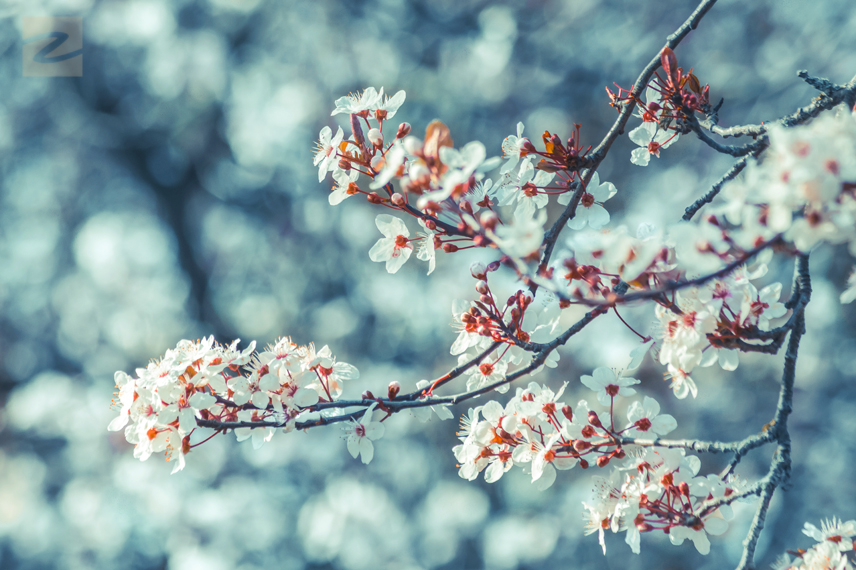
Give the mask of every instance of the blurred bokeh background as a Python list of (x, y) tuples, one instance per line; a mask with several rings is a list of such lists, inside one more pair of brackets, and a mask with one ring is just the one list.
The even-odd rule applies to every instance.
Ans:
[[(547, 128), (566, 137), (579, 122), (584, 143), (596, 144), (614, 117), (603, 88), (615, 81), (626, 87), (695, 6), (695, 1), (574, 0), (497, 2), (478, 0), (286, 0), (1, 0), (0, 17), (0, 567), (4, 569), (240, 569), (721, 568), (736, 564), (754, 506), (738, 509), (735, 523), (704, 558), (688, 543), (674, 548), (663, 535), (644, 537), (641, 557), (631, 554), (621, 535), (608, 536), (605, 558), (594, 536), (584, 537), (580, 502), (589, 496), (592, 472), (564, 471), (548, 492), (537, 492), (517, 469), (493, 485), (458, 479), (453, 454), (456, 422), (418, 423), (404, 413), (392, 418), (368, 468), (349, 457), (338, 427), (277, 436), (260, 450), (221, 436), (192, 452), (186, 469), (174, 477), (160, 456), (139, 463), (120, 434), (107, 433), (114, 371), (141, 367), (183, 338), (256, 339), (263, 345), (286, 333), (300, 343), (329, 344), (339, 359), (357, 365), (363, 378), (346, 389), (346, 397), (399, 380), (406, 391), (453, 366), (450, 303), (473, 295), (467, 254), (441, 255), (430, 279), (415, 258), (394, 276), (369, 261), (367, 251), (378, 237), (370, 205), (352, 199), (332, 209), (311, 160), (319, 130), (342, 119), (329, 116), (335, 97), (369, 86), (408, 93), (396, 120), (409, 120), (417, 134), (435, 117), (449, 125), (457, 145), (480, 139), (494, 155), (519, 120), (533, 139)], [(795, 76), (799, 68), (844, 83), (856, 73), (856, 11), (851, 0), (721, 1), (677, 50), (679, 62), (709, 84), (724, 125), (770, 120), (809, 102), (815, 93)], [(825, 516), (856, 517), (852, 472), (856, 463), (856, 352), (854, 311), (836, 300), (852, 263), (846, 252), (826, 247), (813, 254), (814, 292), (801, 353), (792, 428), (795, 464), (792, 489), (776, 495), (757, 554), (763, 567), (785, 550), (808, 546), (800, 526)], [(644, 394), (655, 395), (680, 424), (675, 437), (736, 439), (758, 430), (774, 412), (781, 356), (742, 359), (735, 373), (700, 372), (698, 400), (677, 402), (665, 388), (660, 367), (648, 361), (638, 374)], [(615, 225), (673, 221), (731, 165), (689, 136), (645, 169), (629, 164), (632, 142), (620, 140), (599, 172), (620, 190), (608, 205)], [(22, 77), (21, 16), (83, 16), (84, 76), (73, 78)], [(603, 318), (567, 345), (558, 368), (536, 378), (555, 387), (570, 380), (567, 399), (592, 398), (577, 380), (597, 366), (624, 366), (634, 337), (613, 318)], [(738, 471), (750, 479), (767, 470), (769, 449), (745, 459)], [(774, 263), (768, 279), (790, 283), (792, 262)], [(626, 317), (645, 330), (653, 320), (650, 308), (638, 308)], [(706, 469), (720, 469), (724, 458), (702, 457)]]

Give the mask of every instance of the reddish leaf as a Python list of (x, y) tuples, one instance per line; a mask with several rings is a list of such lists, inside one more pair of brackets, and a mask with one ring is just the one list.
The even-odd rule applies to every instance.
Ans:
[(671, 80), (673, 86), (677, 86), (679, 79), (677, 60), (673, 50), (668, 47), (664, 47), (661, 53), (661, 64), (664, 70)]

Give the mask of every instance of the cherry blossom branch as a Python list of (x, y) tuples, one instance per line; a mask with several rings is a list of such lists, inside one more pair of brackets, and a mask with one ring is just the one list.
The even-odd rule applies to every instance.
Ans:
[[(636, 101), (646, 88), (654, 74), (661, 66), (661, 49), (643, 70), (632, 87), (630, 99), (625, 103), (618, 117), (602, 141), (582, 162), (585, 167), (595, 170), (605, 157), (615, 140), (624, 132), (624, 128), (636, 105)], [(673, 50), (690, 32), (696, 28), (703, 17), (713, 6), (717, 0), (703, 0), (683, 24), (672, 34), (668, 36), (665, 46)]]
[(796, 373), (796, 365), (800, 341), (805, 331), (804, 310), (811, 297), (811, 283), (809, 269), (808, 254), (797, 257), (797, 282), (801, 296), (800, 305), (795, 311), (797, 315), (790, 337), (786, 354), (781, 388), (777, 408), (771, 429), (778, 443), (778, 448), (774, 456), (767, 476), (760, 484), (761, 499), (744, 543), (744, 551), (736, 570), (746, 570), (754, 567), (754, 552), (765, 522), (766, 514), (776, 488), (787, 483), (790, 477), (791, 467), (791, 445), (789, 432), (787, 428), (787, 420), (793, 408), (793, 389)]
[(697, 118), (689, 113), (683, 123), (694, 132), (701, 141), (718, 152), (736, 157), (740, 157), (759, 152), (765, 148), (769, 144), (766, 136), (760, 138), (752, 143), (744, 145), (724, 145), (713, 140), (705, 133)]
[(746, 252), (743, 256), (731, 262), (715, 272), (689, 280), (668, 282), (664, 288), (633, 292), (602, 301), (591, 299), (572, 299), (574, 303), (590, 306), (610, 306), (620, 303), (625, 303), (640, 300), (654, 299), (685, 288), (702, 285), (710, 281), (724, 277), (756, 256), (764, 250), (782, 243), (781, 235), (775, 237)]
[[(571, 337), (579, 332), (588, 324), (605, 311), (601, 309), (591, 311), (551, 342), (541, 345), (537, 344), (531, 345), (538, 351), (527, 366), (508, 375), (502, 379), (479, 389), (443, 397), (419, 397), (425, 391), (419, 390), (398, 398), (365, 398), (361, 400), (328, 402), (316, 404), (310, 409), (315, 410), (323, 408), (340, 408), (358, 406), (364, 408), (353, 412), (331, 416), (321, 416), (317, 418), (296, 423), (294, 428), (302, 430), (360, 418), (372, 404), (378, 404), (380, 408), (395, 412), (405, 409), (437, 405), (454, 405), (492, 391), (499, 387), (512, 382), (530, 373), (544, 364), (548, 355), (559, 346), (565, 344)], [(196, 418), (197, 426), (220, 430), (229, 430), (238, 428), (271, 427), (277, 428), (286, 426), (287, 422), (249, 421), (225, 422), (211, 419), (205, 420)], [(459, 376), (467, 369), (474, 365), (497, 347), (501, 343), (494, 343), (491, 347), (467, 363), (458, 367), (447, 375)]]
[[(576, 209), (585, 187), (617, 138), (624, 133), (624, 129), (636, 106), (636, 101), (647, 86), (657, 69), (661, 67), (661, 49), (641, 72), (631, 90), (631, 96), (624, 104), (617, 118), (602, 140), (592, 152), (578, 161), (579, 167), (588, 169), (581, 185), (576, 188), (570, 202), (557, 220), (546, 234), (544, 242), (545, 248), (538, 268), (545, 269), (548, 265), (557, 240), (566, 223), (575, 216)], [(696, 28), (703, 17), (715, 4), (717, 0), (702, 0), (690, 16), (675, 32), (668, 36), (664, 47), (674, 49), (690, 32)], [(538, 286), (533, 282), (530, 286), (533, 295)]]
[[(713, 133), (723, 138), (746, 136), (759, 137), (765, 134), (771, 124), (779, 124), (786, 127), (790, 127), (802, 124), (815, 117), (822, 112), (833, 108), (844, 101), (852, 106), (851, 102), (856, 96), (856, 76), (847, 83), (843, 85), (834, 85), (827, 80), (821, 80), (813, 78), (808, 82), (821, 91), (821, 95), (811, 103), (798, 109), (794, 113), (770, 122), (762, 123), (758, 125), (746, 125), (723, 128), (710, 121), (700, 121), (699, 124)], [(798, 76), (804, 79), (809, 77), (806, 71), (799, 71)], [(820, 84), (823, 88), (819, 88), (814, 83)]]
[(770, 430), (749, 436), (743, 440), (735, 442), (705, 441), (685, 439), (681, 440), (651, 439), (620, 437), (619, 442), (623, 445), (634, 445), (645, 447), (682, 448), (700, 453), (733, 453), (742, 455), (751, 450), (764, 445), (775, 438)]

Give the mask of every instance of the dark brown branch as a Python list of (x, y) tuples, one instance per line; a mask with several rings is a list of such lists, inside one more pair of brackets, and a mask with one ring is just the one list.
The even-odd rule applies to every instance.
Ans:
[[(723, 138), (744, 136), (759, 137), (765, 134), (771, 124), (779, 124), (786, 127), (790, 127), (802, 124), (815, 117), (825, 110), (829, 110), (843, 102), (852, 107), (851, 101), (856, 97), (856, 76), (844, 85), (839, 85), (829, 88), (824, 84), (824, 91), (811, 103), (798, 109), (794, 113), (773, 121), (756, 125), (748, 125), (723, 128), (709, 122), (701, 121), (700, 125)], [(797, 74), (803, 78), (808, 77), (806, 72), (802, 71)]]
[(702, 197), (697, 200), (690, 206), (686, 208), (682, 220), (688, 221), (705, 205), (712, 202), (714, 198), (718, 195), (724, 185), (733, 179), (744, 170), (748, 162), (748, 156), (744, 156), (732, 166), (726, 174), (715, 183), (711, 189)]

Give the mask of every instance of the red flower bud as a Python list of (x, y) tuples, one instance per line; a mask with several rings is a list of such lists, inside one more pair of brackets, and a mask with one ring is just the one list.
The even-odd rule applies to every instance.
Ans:
[(391, 381), (388, 386), (388, 395), (389, 399), (394, 399), (400, 391), (401, 387), (397, 381)]
[(565, 418), (569, 421), (573, 421), (573, 411), (570, 405), (564, 405), (561, 411)]

